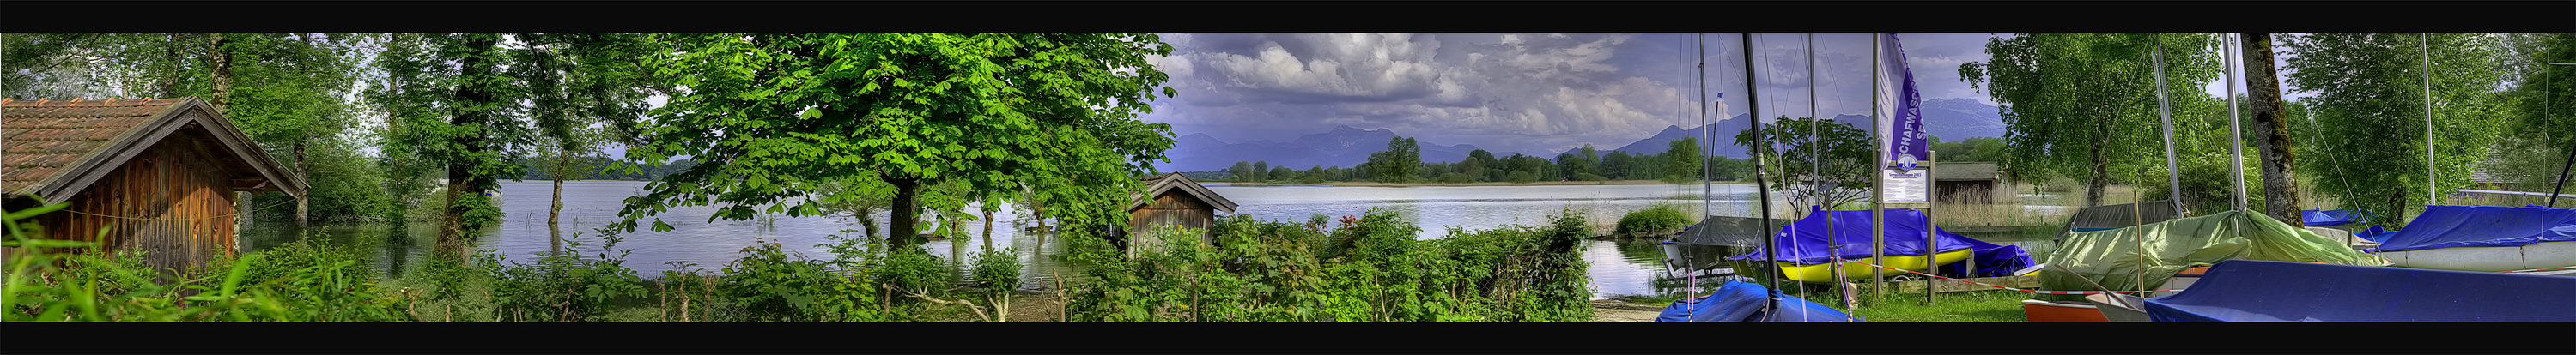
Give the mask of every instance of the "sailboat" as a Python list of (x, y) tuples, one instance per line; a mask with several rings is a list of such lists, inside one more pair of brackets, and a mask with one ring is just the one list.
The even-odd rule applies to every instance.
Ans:
[[(1825, 305), (1817, 304), (1762, 285), (1778, 285), (1778, 273), (1770, 273), (1760, 285), (1738, 279), (1722, 283), (1708, 295), (1679, 300), (1670, 305), (1654, 321), (1663, 322), (1859, 322), (1861, 318)], [(1753, 70), (1754, 56), (1751, 34), (1745, 33), (1739, 38), (1744, 51), (1748, 102), (1755, 113), (1750, 123), (1754, 131), (1761, 132), (1759, 95)], [(1754, 159), (1756, 190), (1762, 202), (1757, 203), (1763, 217), (1759, 219), (1760, 230), (1770, 230), (1771, 217), (1768, 181), (1763, 177), (1765, 168), (1762, 159)], [(1700, 45), (1700, 76), (1705, 77), (1705, 42), (1703, 33)], [(1717, 219), (1711, 218), (1694, 228), (1703, 234), (1711, 232), (1708, 223)], [(1778, 250), (1772, 238), (1762, 238), (1766, 250)], [(1713, 200), (1705, 188), (1710, 183), (1703, 170), (1704, 201)], [(1705, 103), (1706, 82), (1702, 80), (1700, 84), (1703, 95), (1701, 102)], [(1706, 120), (1712, 118), (1704, 110), (1698, 119)], [(1713, 134), (1714, 129), (1703, 129), (1703, 134)], [(1675, 255), (1668, 255), (1667, 261), (1675, 260)], [(1670, 253), (1680, 248), (1665, 248)], [(1703, 110), (1710, 105), (1702, 104)]]

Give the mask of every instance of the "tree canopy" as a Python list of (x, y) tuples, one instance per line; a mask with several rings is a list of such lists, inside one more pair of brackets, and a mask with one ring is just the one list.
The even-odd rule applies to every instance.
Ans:
[[(2445, 193), (2468, 186), (2471, 165), (2484, 159), (2509, 123), (2506, 98), (2496, 89), (2503, 78), (2502, 37), (2494, 34), (2391, 34), (2341, 33), (2285, 36), (2289, 85), (2316, 94), (2305, 100), (2321, 137), (2316, 152), (2345, 166), (2327, 171), (2321, 179), (2342, 179), (2316, 185), (2321, 192), (2341, 198), (2347, 207), (2368, 211), (2373, 223), (2394, 226), (2425, 204), (2438, 203), (2427, 196), (2427, 186)], [(2427, 180), (2426, 50), (2429, 45), (2430, 69), (2432, 167), (2438, 180)]]
[[(814, 194), (825, 183), (861, 180), (870, 174), (895, 187), (893, 238), (898, 246), (915, 243), (916, 197), (923, 186), (951, 180), (995, 199), (1010, 199), (1025, 187), (1056, 216), (1076, 225), (1118, 225), (1126, 193), (1141, 189), (1136, 177), (1147, 174), (1173, 143), (1168, 125), (1143, 123), (1135, 117), (1151, 110), (1146, 101), (1177, 94), (1163, 84), (1169, 77), (1146, 61), (1146, 56), (1168, 54), (1172, 49), (1153, 34), (955, 34), (877, 33), (869, 34), (688, 34), (657, 36), (672, 51), (649, 59), (681, 89), (654, 116), (639, 145), (628, 150), (630, 160), (658, 161), (689, 154), (699, 165), (648, 184), (645, 195), (627, 199), (618, 227), (632, 231), (638, 221), (675, 206), (723, 204), (711, 218), (748, 219), (760, 212), (821, 215), (818, 203), (833, 203), (855, 196)], [(668, 225), (655, 218), (654, 230), (668, 230)]]

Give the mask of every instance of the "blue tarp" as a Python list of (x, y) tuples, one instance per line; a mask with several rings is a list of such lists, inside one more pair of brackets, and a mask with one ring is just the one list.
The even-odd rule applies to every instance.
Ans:
[(1655, 322), (1826, 322), (1861, 321), (1857, 318), (1824, 305), (1813, 303), (1794, 296), (1780, 295), (1779, 309), (1773, 312), (1763, 312), (1768, 289), (1754, 283), (1735, 281), (1728, 281), (1715, 289), (1711, 295), (1676, 301), (1656, 317)]
[(2576, 303), (2568, 299), (2576, 293), (2576, 277), (2528, 275), (2500, 273), (2229, 259), (2216, 264), (2200, 280), (2178, 294), (2147, 299), (2145, 309), (2154, 322), (2197, 321), (2457, 321), (2576, 322)]
[(2375, 250), (2382, 252), (2458, 247), (2510, 247), (2546, 242), (2576, 241), (2576, 208), (2432, 205), (2406, 225), (2403, 230), (2371, 233), (2364, 238), (2384, 243)]
[[(1846, 260), (1872, 258), (1871, 242), (1867, 237), (1871, 228), (1870, 210), (1835, 211), (1815, 213), (1821, 209), (1812, 208), (1808, 216), (1780, 228), (1773, 236), (1773, 243), (1782, 246), (1780, 255), (1775, 258), (1767, 258), (1766, 249), (1756, 245), (1750, 253), (1729, 257), (1730, 260), (1768, 260), (1793, 262), (1799, 264), (1822, 264), (1837, 256)], [(1946, 252), (1965, 248), (1974, 249), (1979, 269), (1975, 276), (2010, 276), (2010, 272), (2034, 265), (2028, 253), (2019, 247), (1989, 243), (1934, 228), (1939, 251)], [(1925, 215), (1918, 209), (1886, 209), (1884, 229), (1885, 255), (1924, 255)], [(1837, 247), (1828, 249), (1827, 216), (1832, 220), (1831, 228)], [(1943, 273), (1955, 276), (1964, 274), (1963, 266), (1946, 266)], [(1794, 238), (1789, 235), (1793, 228), (1797, 234)]]
[(2352, 223), (2361, 218), (2355, 211), (2339, 209), (2337, 210), (2303, 210), (2301, 219), (2304, 226), (2323, 227), (2341, 225)]

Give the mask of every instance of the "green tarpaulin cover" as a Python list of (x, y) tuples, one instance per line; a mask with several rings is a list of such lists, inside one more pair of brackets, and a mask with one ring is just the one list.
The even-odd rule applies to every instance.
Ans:
[(2210, 265), (2219, 261), (2235, 259), (2325, 263), (2366, 266), (2382, 266), (2388, 263), (2378, 256), (2360, 252), (2340, 242), (2252, 211), (2239, 210), (2165, 221), (2118, 229), (2071, 233), (2041, 259), (2050, 266), (2040, 273), (2042, 287), (2047, 290), (2088, 291), (2102, 289), (2077, 277), (2089, 279), (2113, 290), (2135, 290), (2139, 288), (2139, 273), (2143, 268), (2145, 286), (2160, 286), (2174, 274), (2189, 267)]

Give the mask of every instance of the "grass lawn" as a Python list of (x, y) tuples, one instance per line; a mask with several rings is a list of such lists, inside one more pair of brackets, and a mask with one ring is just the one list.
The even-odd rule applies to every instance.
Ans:
[(1931, 305), (1926, 305), (1921, 293), (1889, 294), (1885, 299), (1863, 296), (1857, 314), (1872, 322), (2026, 322), (2026, 316), (2019, 301), (2029, 298), (2029, 294), (2005, 290), (1939, 293)]

